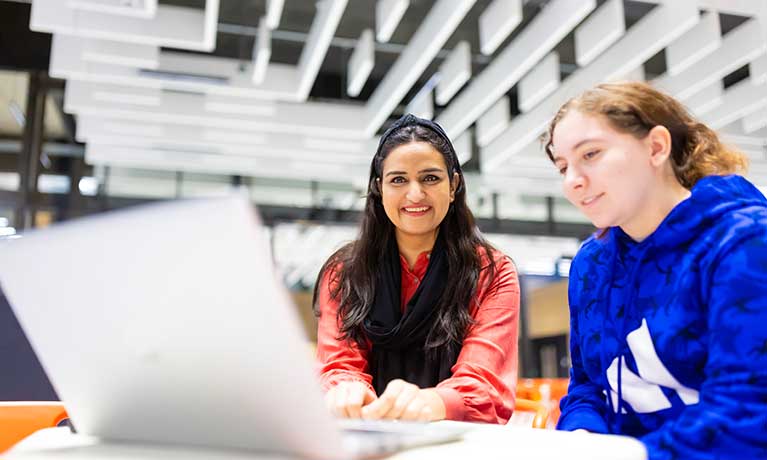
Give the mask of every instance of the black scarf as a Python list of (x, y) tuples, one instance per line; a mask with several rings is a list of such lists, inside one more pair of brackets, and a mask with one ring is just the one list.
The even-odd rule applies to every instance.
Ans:
[(458, 352), (453, 347), (425, 350), (427, 336), (437, 317), (437, 311), (448, 275), (448, 260), (443, 236), (440, 232), (431, 253), (427, 270), (421, 283), (408, 303), (403, 315), (401, 308), (401, 267), (399, 251), (395, 238), (391, 238), (376, 281), (375, 298), (373, 307), (363, 326), (366, 334), (372, 344), (369, 370), (373, 378), (373, 385), (379, 396), (391, 380), (399, 378), (423, 388), (434, 387), (438, 383), (451, 376), (451, 369), (457, 360)]

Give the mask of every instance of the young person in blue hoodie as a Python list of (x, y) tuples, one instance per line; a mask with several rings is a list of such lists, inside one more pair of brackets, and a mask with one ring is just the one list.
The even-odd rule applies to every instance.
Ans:
[(767, 201), (760, 191), (741, 176), (729, 175), (746, 167), (745, 157), (723, 145), (714, 131), (692, 118), (679, 102), (643, 83), (603, 84), (564, 104), (549, 125), (546, 151), (562, 175), (564, 195), (601, 230), (583, 244), (571, 266), (569, 290), (572, 370), (568, 395), (562, 401), (558, 429), (630, 435), (644, 441), (651, 459), (767, 459)]

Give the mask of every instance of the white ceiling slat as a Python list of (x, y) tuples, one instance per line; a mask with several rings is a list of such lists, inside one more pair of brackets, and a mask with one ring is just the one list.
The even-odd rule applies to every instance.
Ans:
[(766, 51), (767, 46), (761, 26), (758, 21), (751, 19), (742, 24), (722, 38), (721, 46), (704, 58), (689, 67), (682, 73), (675, 75), (664, 75), (652, 81), (655, 85), (682, 100), (686, 99), (700, 90), (750, 62)]
[(115, 15), (133, 16), (144, 18), (152, 18), (156, 14), (157, 6), (157, 0), (135, 0), (128, 2), (121, 0), (112, 0), (108, 1), (100, 0), (68, 0), (67, 5), (70, 9), (91, 11)]
[(480, 49), (482, 54), (489, 55), (495, 52), (496, 50), (520, 23), (523, 17), (521, 0), (494, 0), (483, 12), (479, 18), (479, 27)]
[(407, 105), (405, 109), (405, 113), (409, 113), (421, 118), (432, 119), (434, 115), (433, 90), (426, 88), (419, 91)]
[(409, 0), (377, 0), (375, 11), (376, 15), (375, 19), (376, 23), (376, 41), (384, 43), (388, 42), (408, 7), (409, 5)]
[(471, 76), (471, 50), (468, 41), (460, 41), (450, 53), (446, 60), (440, 65), (438, 72), (440, 75), (440, 79), (436, 87), (435, 98), (438, 105), (446, 105), (455, 94), (464, 86)]
[(510, 121), (510, 102), (508, 97), (504, 96), (499, 99), (493, 106), (478, 119), (476, 124), (477, 142), (478, 146), (484, 146), (488, 144), (504, 130), (506, 129)]
[(166, 5), (158, 5), (156, 13), (152, 18), (142, 18), (88, 11), (69, 9), (67, 3), (60, 0), (37, 0), (32, 3), (30, 24), (30, 28), (35, 31), (58, 34), (75, 35), (87, 38), (114, 40), (135, 43), (203, 51), (212, 51), (215, 47), (219, 5), (219, 0), (206, 0), (204, 12), (197, 9)]
[(503, 164), (506, 159), (522, 150), (542, 133), (549, 119), (565, 101), (601, 81), (608, 80), (627, 73), (640, 65), (697, 23), (699, 15), (694, 4), (687, 2), (671, 2), (655, 8), (638, 22), (615, 44), (601, 55), (588, 66), (575, 72), (551, 95), (531, 111), (514, 119), (507, 130), (481, 151), (483, 171), (489, 171)]
[(302, 101), (307, 98), (318, 73), (347, 4), (348, 0), (318, 0), (316, 4), (317, 11), (298, 62), (298, 98)]
[(666, 50), (667, 72), (670, 75), (678, 75), (691, 66), (721, 46), (721, 28), (718, 14), (714, 12), (710, 12), (702, 16), (700, 22), (687, 33), (668, 46)]
[(258, 34), (254, 43), (252, 58), (253, 65), (252, 74), (252, 83), (256, 85), (262, 84), (265, 78), (267, 69), (271, 58), (271, 30), (267, 25), (268, 17), (261, 17), (259, 23)]
[(472, 158), (473, 154), (472, 136), (470, 131), (466, 130), (464, 133), (453, 140), (453, 145), (460, 164), (464, 164)]
[(159, 50), (158, 46), (113, 41), (109, 40), (83, 39), (82, 52), (82, 60), (89, 62), (98, 62), (123, 66), (150, 69), (156, 69), (159, 64)]
[(277, 29), (279, 25), (281, 19), (284, 6), (284, 0), (267, 0), (266, 11), (266, 21), (262, 24), (272, 30)]
[(395, 63), (380, 83), (366, 104), (365, 108), (366, 114), (365, 118), (366, 124), (365, 132), (368, 137), (372, 137), (393, 111), (437, 54), (464, 17), (474, 4), (476, 0), (439, 0), (431, 9)]
[(609, 0), (576, 28), (574, 35), (575, 43), (576, 61), (579, 66), (583, 67), (587, 65), (622, 36), (625, 31), (624, 13), (622, 0)]
[(726, 90), (722, 98), (722, 102), (716, 109), (701, 117), (701, 121), (715, 130), (737, 120), (763, 107), (767, 106), (767, 84), (754, 84), (749, 78), (737, 83)]
[(224, 129), (249, 130), (256, 132), (267, 132), (314, 135), (352, 139), (369, 139), (363, 133), (358, 107), (341, 104), (310, 102), (299, 104), (289, 104), (285, 103), (277, 105), (273, 115), (263, 116), (216, 112), (206, 112), (205, 107), (205, 95), (176, 92), (163, 93), (161, 105), (138, 108), (128, 104), (106, 103), (93, 99), (93, 88), (89, 84), (77, 81), (68, 81), (65, 93), (64, 106), (66, 111), (74, 114), (96, 116), (126, 120), (215, 127)]
[(724, 90), (723, 83), (721, 80), (717, 80), (712, 83), (688, 98), (685, 103), (688, 108), (695, 116), (699, 117), (718, 107), (721, 103)]
[[(755, 111), (752, 113), (745, 116), (742, 121), (743, 125), (743, 129), (745, 133), (752, 133), (763, 128), (767, 127), (767, 108), (762, 108), (762, 109)], [(767, 140), (765, 140), (765, 144), (767, 144)]]
[(595, 1), (552, 0), (544, 8), (512, 42), (502, 50), (490, 64), (479, 74), (468, 85), (439, 116), (437, 120), (451, 137), (458, 135), (472, 124), (509, 90), (568, 34), (596, 5)]
[(558, 53), (552, 52), (544, 58), (519, 82), (518, 89), (518, 105), (521, 112), (527, 112), (554, 91), (560, 85), (560, 66)]
[[(765, 53), (760, 56), (756, 58), (750, 63), (749, 68), (749, 72), (752, 79), (755, 83), (767, 81), (767, 53)], [(767, 22), (767, 19), (764, 21)]]
[(348, 95), (355, 97), (359, 95), (373, 68), (375, 55), (373, 33), (372, 29), (365, 29), (362, 33), (352, 54), (348, 62), (347, 70), (348, 80), (346, 91)]

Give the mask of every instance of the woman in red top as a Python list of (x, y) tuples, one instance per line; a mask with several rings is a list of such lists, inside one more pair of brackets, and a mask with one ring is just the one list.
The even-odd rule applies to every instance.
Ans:
[(316, 285), (314, 303), (319, 322), (317, 353), (328, 406), (337, 416), (431, 421), (444, 419), (505, 423), (513, 412), (517, 367), (517, 345), (519, 288), (516, 270), (510, 259), (494, 249), (479, 233), (467, 204), (464, 178), (454, 149), (443, 129), (433, 122), (406, 114), (384, 133), (372, 162), (366, 203), (359, 238), (333, 254), (322, 268)]

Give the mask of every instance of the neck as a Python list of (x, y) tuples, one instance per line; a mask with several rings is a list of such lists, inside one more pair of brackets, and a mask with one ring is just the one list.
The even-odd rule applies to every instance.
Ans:
[(627, 223), (621, 227), (625, 233), (631, 237), (634, 241), (641, 242), (654, 232), (673, 209), (681, 202), (690, 197), (691, 193), (688, 189), (684, 188), (672, 174), (670, 178), (667, 177), (662, 186), (652, 188), (653, 192), (649, 193), (645, 198), (645, 207)]
[(421, 253), (432, 250), (436, 240), (438, 229), (435, 229), (433, 233), (419, 235), (405, 234), (398, 230), (395, 231), (395, 234), (399, 252), (405, 259), (412, 270), (418, 257)]

